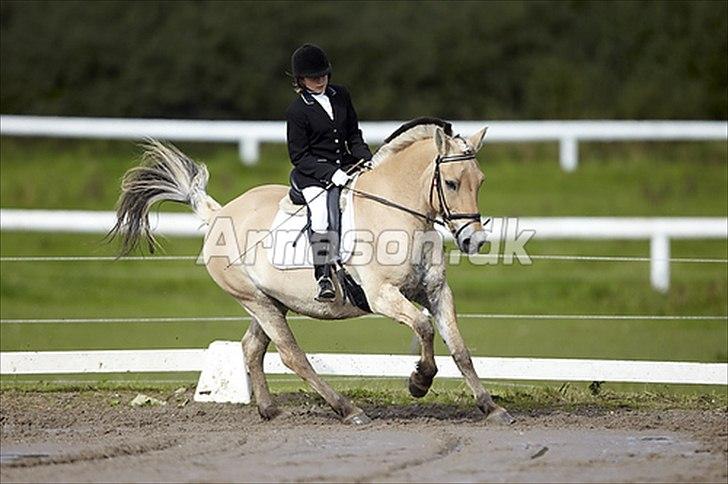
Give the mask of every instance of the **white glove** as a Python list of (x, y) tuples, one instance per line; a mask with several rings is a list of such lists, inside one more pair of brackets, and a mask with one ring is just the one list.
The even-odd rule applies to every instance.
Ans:
[(350, 179), (350, 178), (345, 172), (338, 168), (331, 178), (333, 184), (340, 187), (345, 185)]

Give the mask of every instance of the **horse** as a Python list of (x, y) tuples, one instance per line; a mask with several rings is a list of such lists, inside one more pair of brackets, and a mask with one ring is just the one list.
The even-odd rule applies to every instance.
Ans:
[[(357, 230), (371, 235), (356, 239), (357, 250), (346, 266), (356, 277), (370, 307), (363, 309), (338, 296), (336, 303), (315, 301), (316, 285), (310, 269), (279, 270), (265, 257), (247, 257), (265, 246), (271, 224), (289, 188), (281, 185), (264, 185), (249, 190), (223, 206), (205, 192), (209, 177), (206, 166), (195, 162), (171, 144), (149, 139), (145, 141), (141, 164), (125, 173), (117, 209), (117, 221), (110, 235), (122, 237), (122, 255), (132, 251), (144, 240), (152, 251), (156, 243), (148, 218), (149, 209), (158, 201), (169, 200), (186, 204), (208, 226), (201, 254), (210, 277), (248, 312), (252, 320), (242, 339), (243, 352), (259, 414), (266, 421), (281, 413), (274, 403), (263, 370), (263, 359), (271, 340), (276, 344), (282, 362), (320, 394), (345, 424), (364, 425), (371, 421), (364, 411), (334, 389), (318, 375), (297, 343), (285, 317), (289, 311), (319, 319), (347, 319), (367, 314), (367, 310), (408, 326), (418, 338), (421, 356), (408, 380), (409, 393), (418, 399), (426, 395), (437, 372), (433, 345), (434, 323), (486, 420), (508, 424), (515, 421), (508, 412), (494, 401), (474, 370), (471, 356), (458, 327), (453, 295), (446, 278), (442, 238), (434, 228), (437, 223), (450, 230), (461, 252), (476, 253), (486, 240), (478, 207), (478, 194), (484, 176), (474, 155), (482, 148), (487, 127), (466, 138), (452, 133), (450, 124), (436, 118), (424, 118), (405, 124), (392, 134), (373, 156), (370, 170), (360, 172), (353, 189), (353, 207)], [(399, 241), (408, 245), (411, 257), (394, 259), (388, 250), (378, 250), (372, 259), (372, 242), (393, 231)], [(228, 239), (226, 257), (220, 257), (221, 234)], [(215, 230), (221, 220), (233, 221), (228, 230)]]

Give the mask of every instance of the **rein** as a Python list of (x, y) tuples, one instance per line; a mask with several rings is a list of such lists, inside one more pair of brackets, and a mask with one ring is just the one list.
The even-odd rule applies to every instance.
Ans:
[[(442, 220), (435, 218), (379, 196), (348, 187), (343, 188), (362, 197), (405, 212), (434, 224), (449, 228), (456, 241), (462, 231), (468, 226), (481, 220), (481, 215), (478, 213), (453, 213), (450, 209), (447, 203), (442, 185), (440, 166), (443, 163), (475, 160), (475, 156), (472, 151), (468, 150), (462, 154), (446, 156), (438, 155), (435, 160), (435, 167), (430, 188), (430, 202), (434, 208), (433, 199), (433, 193), (437, 193), (438, 197), (438, 201), (443, 211)], [(470, 219), (470, 222), (464, 224), (455, 231), (448, 226), (451, 221), (459, 219)], [(491, 220), (489, 219), (482, 224), (486, 224)]]
[(434, 224), (438, 224), (443, 226), (447, 225), (443, 221), (429, 216), (397, 203), (372, 194), (348, 187), (344, 187), (344, 189), (348, 190), (367, 199), (377, 202), (383, 205), (398, 209), (405, 212), (425, 220)]

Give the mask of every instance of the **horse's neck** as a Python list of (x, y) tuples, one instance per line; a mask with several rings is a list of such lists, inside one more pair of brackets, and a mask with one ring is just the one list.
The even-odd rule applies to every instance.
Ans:
[(384, 161), (372, 171), (365, 174), (357, 184), (357, 188), (369, 193), (375, 194), (424, 214), (430, 215), (431, 209), (429, 202), (429, 196), (430, 182), (432, 178), (432, 160), (434, 156), (428, 146), (417, 143)]

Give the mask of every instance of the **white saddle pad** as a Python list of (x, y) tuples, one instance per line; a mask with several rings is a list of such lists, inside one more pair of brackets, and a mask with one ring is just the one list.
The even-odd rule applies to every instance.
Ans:
[[(270, 228), (272, 241), (272, 245), (268, 247), (268, 260), (275, 268), (284, 270), (293, 269), (312, 268), (312, 253), (310, 244), (306, 233), (301, 233), (307, 221), (307, 210), (305, 206), (293, 205), (287, 195), (279, 202), (279, 208)], [(342, 262), (346, 262), (352, 255), (356, 240), (354, 228), (353, 192), (349, 190), (342, 190), (341, 201), (342, 210), (341, 219), (341, 230), (342, 234), (339, 254)], [(349, 186), (353, 188), (356, 182), (356, 177)], [(297, 215), (292, 214), (298, 211)]]

